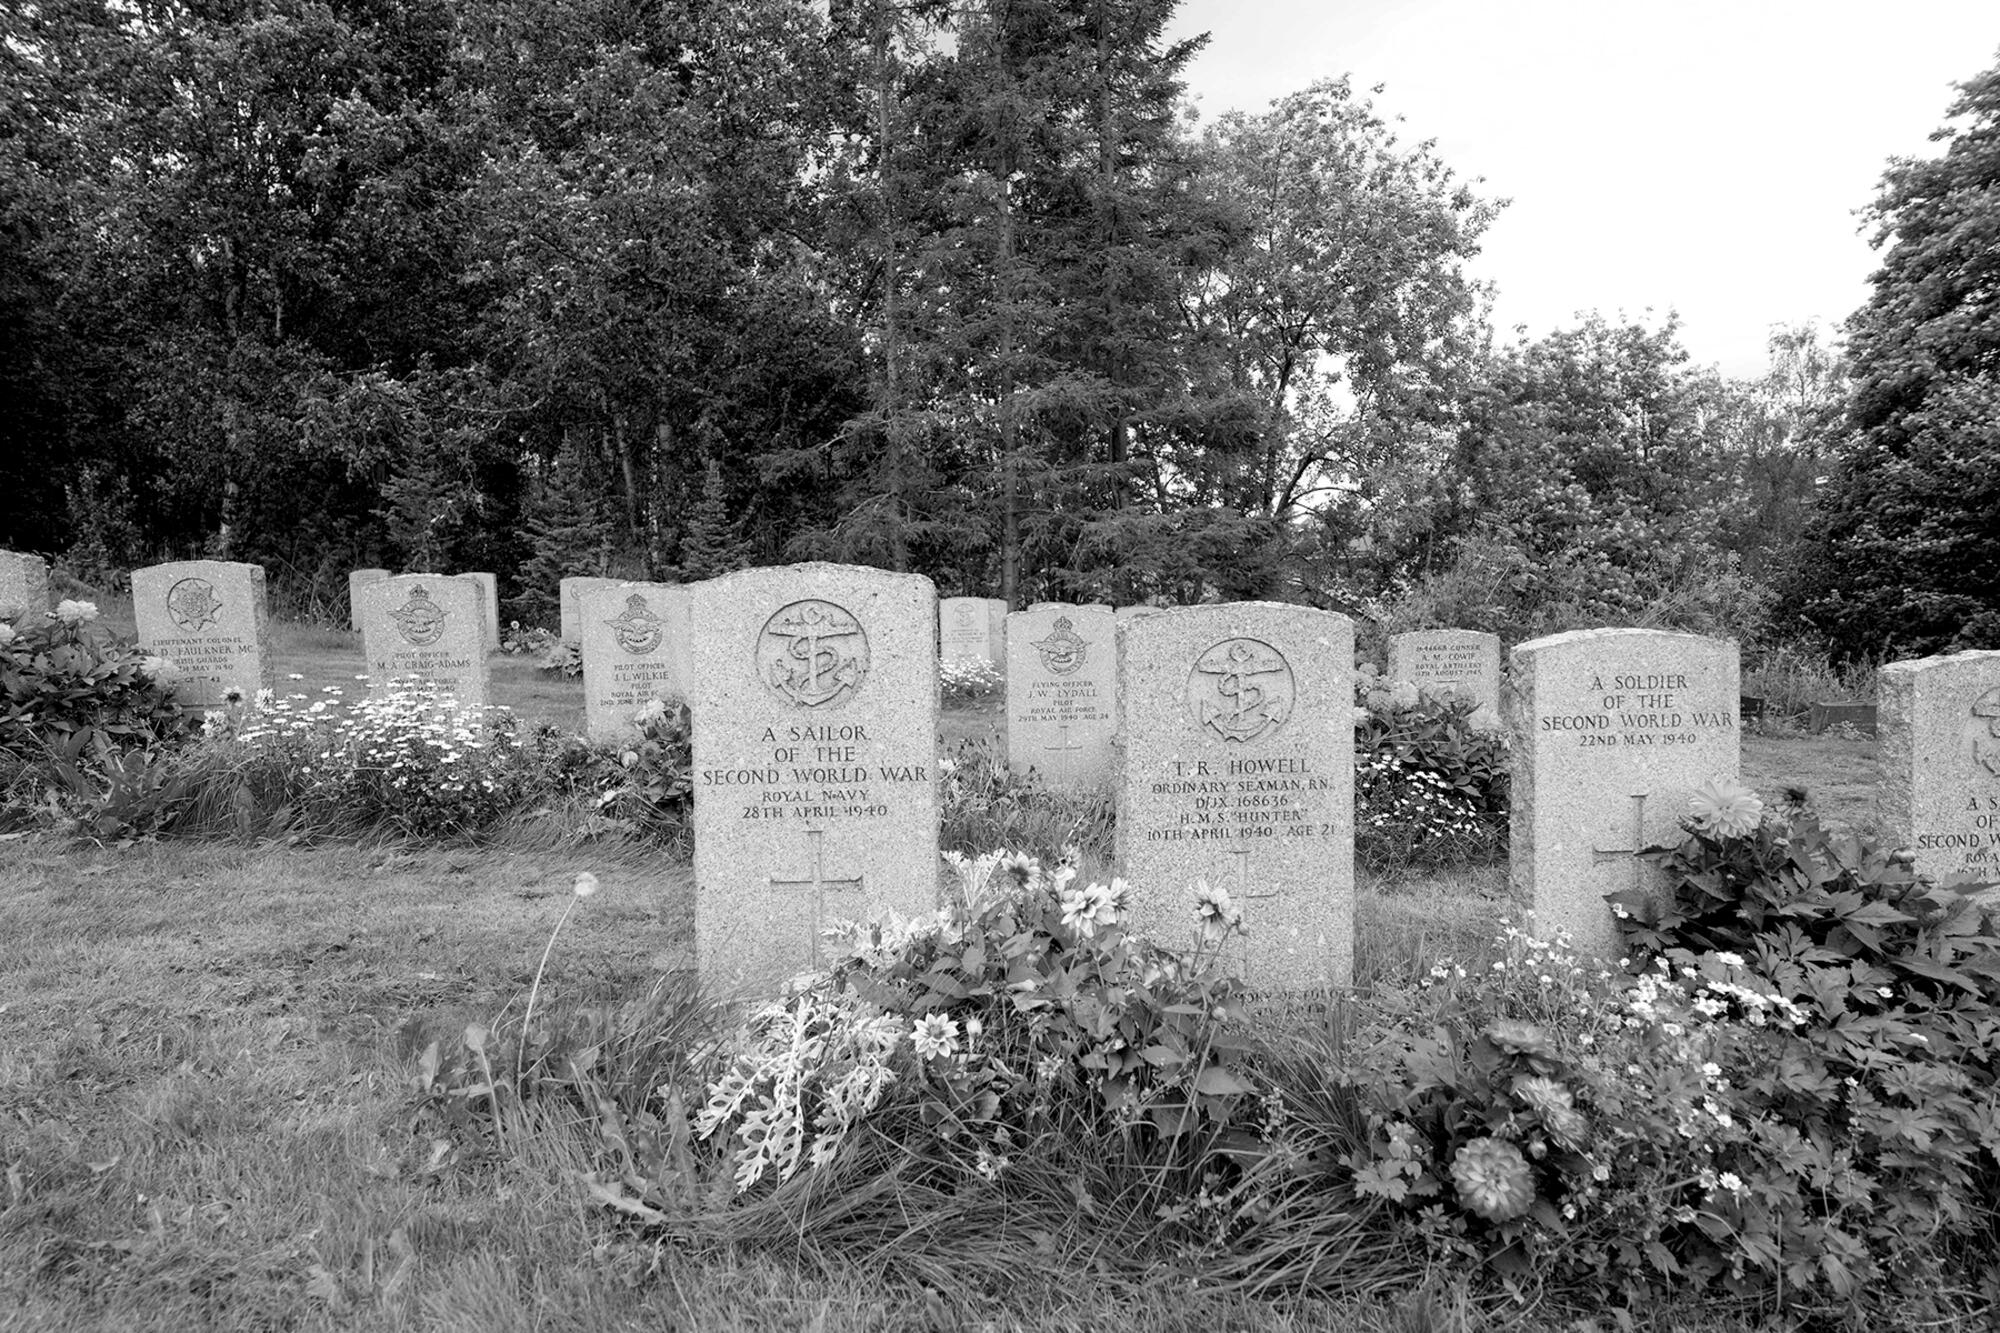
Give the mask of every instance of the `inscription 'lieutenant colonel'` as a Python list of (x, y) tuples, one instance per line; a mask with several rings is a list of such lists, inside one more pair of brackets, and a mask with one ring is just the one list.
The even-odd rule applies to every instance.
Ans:
[(911, 917), (934, 908), (938, 869), (936, 595), (929, 579), (855, 567), (816, 563), (733, 573), (691, 588), (687, 695), (694, 722), (695, 920), (697, 962), (705, 984), (722, 991), (769, 991), (823, 958), (823, 932), (835, 921)]

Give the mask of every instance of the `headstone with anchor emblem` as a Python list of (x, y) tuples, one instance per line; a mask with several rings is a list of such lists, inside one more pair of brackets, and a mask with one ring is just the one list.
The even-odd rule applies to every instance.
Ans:
[(1915, 869), (1941, 880), (1954, 875), (2000, 884), (2000, 650), (1974, 650), (1886, 664), (1880, 669), (1878, 734), (1884, 771), (1880, 800), (1884, 826), (1899, 846), (1913, 853)]
[(612, 741), (632, 736), (637, 712), (656, 699), (678, 704), (685, 701), (685, 655), (688, 631), (688, 590), (680, 585), (637, 583), (587, 589), (578, 596), (587, 735), (591, 740)]
[(1119, 754), (1117, 849), (1135, 925), (1163, 943), (1185, 944), (1197, 937), (1196, 885), (1227, 892), (1248, 934), (1227, 944), (1227, 964), (1260, 990), (1306, 991), (1349, 984), (1353, 960), (1353, 790), (1352, 621), (1335, 613), (1272, 603), (1233, 603), (1167, 610), (1118, 625)]
[(267, 607), (264, 568), (256, 564), (204, 560), (170, 563), (133, 570), (132, 587), (138, 644), (174, 664), (176, 701), (188, 709), (221, 707), (233, 691), (238, 700), (251, 700), (259, 690), (271, 686), (274, 677), (266, 643)]
[(1006, 617), (1007, 669), (1007, 734), (1009, 767), (1019, 775), (1033, 769), (1050, 788), (1075, 790), (1107, 785), (1112, 769), (1116, 692), (1116, 615), (1109, 606), (1041, 603)]
[(465, 705), (482, 706), (488, 702), (489, 686), (483, 590), (472, 580), (437, 574), (406, 574), (364, 584), (359, 591), (364, 657), (372, 692), (385, 692), (395, 683), (413, 680), (432, 683)]
[(921, 576), (824, 563), (743, 570), (689, 588), (688, 692), (694, 727), (695, 925), (697, 967), (711, 992), (768, 991), (824, 958), (822, 933), (833, 921), (913, 916), (934, 908), (939, 879), (939, 811), (935, 752), (938, 717), (935, 588)]
[(1710, 781), (1736, 781), (1739, 770), (1739, 664), (1736, 643), (1683, 633), (1639, 629), (1593, 629), (1552, 635), (1515, 646), (1504, 700), (1512, 737), (1510, 872), (1518, 896), (1532, 904), (1538, 932), (1566, 929), (1579, 952), (1605, 960), (1622, 954), (1607, 893), (1656, 889), (1662, 872), (1635, 856), (1643, 848), (1675, 840), (1695, 789)]

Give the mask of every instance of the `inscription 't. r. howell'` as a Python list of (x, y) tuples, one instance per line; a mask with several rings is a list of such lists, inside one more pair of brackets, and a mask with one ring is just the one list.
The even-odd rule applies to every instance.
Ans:
[(1214, 644), (1197, 658), (1188, 676), (1187, 707), (1192, 718), (1203, 731), (1227, 742), (1247, 742), (1277, 731), (1289, 719), (1295, 695), (1294, 675), (1284, 655), (1267, 642), (1249, 638), (1232, 638)]
[(820, 599), (808, 599), (784, 606), (767, 620), (756, 647), (758, 675), (777, 696), (799, 707), (818, 708), (843, 700), (858, 690), (869, 669), (868, 638), (858, 619), (840, 605)]

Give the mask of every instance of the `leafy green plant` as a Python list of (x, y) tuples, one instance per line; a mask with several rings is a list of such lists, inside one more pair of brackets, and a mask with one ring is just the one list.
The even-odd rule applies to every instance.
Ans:
[(101, 755), (124, 749), (151, 747), (184, 737), (191, 725), (172, 700), (173, 670), (165, 659), (145, 654), (101, 624), (95, 604), (65, 599), (42, 623), (17, 626), (0, 623), (0, 747), (31, 758), (54, 746), (66, 753)]
[(1411, 866), (1431, 867), (1488, 859), (1505, 849), (1509, 783), (1505, 733), (1496, 714), (1468, 698), (1428, 694), (1410, 682), (1385, 682), (1371, 665), (1364, 665), (1356, 677), (1356, 853), (1361, 862), (1378, 871)]
[(609, 834), (636, 836), (663, 843), (685, 844), (691, 836), (692, 796), (692, 727), (686, 706), (653, 700), (635, 713), (636, 733), (624, 742), (599, 743), (549, 728), (540, 729), (527, 743), (528, 774), (523, 783), (524, 798), (577, 802), (587, 807), (577, 831), (586, 836)]
[(1072, 847), (1108, 860), (1111, 852), (1114, 811), (1110, 793), (1096, 790), (1065, 791), (1048, 788), (1037, 773), (1013, 772), (1002, 749), (993, 742), (968, 738), (939, 759), (942, 788), (941, 846), (948, 851), (969, 855), (998, 845), (1025, 849), (1029, 854), (1054, 861)]
[(502, 652), (512, 655), (530, 655), (544, 652), (558, 637), (553, 631), (537, 626), (523, 627), (519, 620), (513, 620), (503, 629), (499, 646)]
[(572, 640), (550, 637), (539, 650), (537, 668), (547, 674), (574, 678), (581, 677), (583, 668), (580, 644)]

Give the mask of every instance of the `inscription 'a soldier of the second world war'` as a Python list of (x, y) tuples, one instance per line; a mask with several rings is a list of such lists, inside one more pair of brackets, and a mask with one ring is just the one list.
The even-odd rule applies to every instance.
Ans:
[(785, 605), (767, 620), (756, 648), (758, 675), (776, 695), (797, 706), (816, 708), (843, 701), (858, 690), (869, 669), (868, 638), (858, 619), (840, 605), (815, 598)]
[(1295, 694), (1294, 676), (1286, 659), (1274, 646), (1253, 638), (1232, 638), (1216, 643), (1197, 657), (1188, 677), (1187, 702), (1190, 715), (1203, 732), (1227, 742), (1249, 742), (1275, 732), (1289, 719)]

